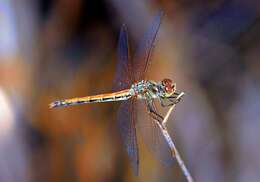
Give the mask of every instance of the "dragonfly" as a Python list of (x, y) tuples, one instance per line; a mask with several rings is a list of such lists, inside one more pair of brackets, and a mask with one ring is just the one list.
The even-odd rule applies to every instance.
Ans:
[[(117, 118), (118, 126), (124, 146), (127, 152), (135, 175), (138, 175), (139, 163), (139, 156), (136, 131), (137, 121), (137, 112), (140, 107), (144, 108), (147, 115), (150, 120), (144, 124), (144, 128), (143, 135), (150, 147), (155, 152), (165, 149), (166, 152), (170, 152), (167, 148), (167, 142), (159, 133), (159, 129), (154, 121), (161, 123), (164, 119), (162, 115), (158, 113), (155, 102), (155, 100), (159, 100), (160, 105), (163, 107), (169, 107), (179, 102), (184, 92), (179, 93), (176, 89), (176, 84), (170, 78), (165, 78), (159, 81), (150, 80), (146, 79), (146, 73), (151, 61), (151, 57), (157, 35), (161, 24), (161, 20), (163, 16), (163, 12), (158, 12), (153, 19), (151, 24), (139, 44), (135, 53), (131, 59), (127, 31), (126, 25), (122, 25), (120, 32), (117, 51), (118, 62), (115, 75), (114, 86), (115, 92), (96, 95), (55, 101), (50, 104), (50, 108), (54, 108), (64, 106), (69, 106), (82, 104), (121, 101), (118, 111)], [(162, 155), (158, 153), (158, 158), (164, 162), (165, 161), (171, 163), (171, 155)], [(148, 127), (150, 131), (146, 131)]]

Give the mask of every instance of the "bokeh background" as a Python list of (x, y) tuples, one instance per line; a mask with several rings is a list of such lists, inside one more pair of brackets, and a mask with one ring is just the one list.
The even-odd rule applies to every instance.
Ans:
[(156, 42), (151, 64), (147, 78), (158, 80), (168, 77), (176, 81), (178, 89), (186, 92), (184, 99), (179, 103), (168, 124), (170, 132), (186, 164), (197, 181), (225, 181), (252, 182), (260, 181), (260, 91), (260, 20), (260, 4), (258, 0), (201, 0), (197, 1), (187, 0), (109, 0), (0, 0), (0, 182), (51, 181), (182, 181), (185, 180), (176, 162), (172, 167), (166, 167), (156, 160), (139, 137), (140, 161), (140, 176), (133, 176), (127, 156), (121, 144), (116, 124), (116, 115), (117, 103), (96, 104), (49, 110), (48, 105), (52, 100), (103, 93), (111, 91), (116, 64), (116, 48), (120, 27), (124, 22), (128, 27), (133, 52), (145, 30), (158, 10), (163, 10), (165, 14)]

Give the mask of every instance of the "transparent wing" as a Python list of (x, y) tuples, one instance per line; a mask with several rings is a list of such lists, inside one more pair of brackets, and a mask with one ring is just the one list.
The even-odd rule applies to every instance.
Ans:
[(129, 101), (123, 101), (120, 106), (118, 112), (118, 116), (117, 118), (118, 122), (118, 126), (121, 136), (124, 146), (127, 151), (130, 161), (132, 167), (135, 175), (138, 175), (139, 162), (138, 147), (136, 133), (136, 125), (135, 127), (136, 121), (136, 110), (135, 103), (134, 99)]
[(118, 45), (117, 56), (117, 63), (116, 74), (115, 76), (113, 90), (120, 90), (128, 88), (132, 82), (132, 65), (129, 56), (129, 52), (128, 39), (127, 30), (125, 25), (123, 25), (120, 32)]
[(141, 40), (139, 44), (136, 52), (133, 59), (133, 67), (135, 71), (134, 78), (135, 76), (135, 80), (143, 80), (148, 67), (151, 61), (150, 57), (153, 49), (155, 40), (161, 23), (161, 19), (163, 15), (163, 12), (159, 11), (161, 12), (158, 12), (154, 19), (152, 23), (145, 34), (144, 35), (143, 39)]
[[(171, 155), (171, 151), (165, 139), (160, 130), (160, 129), (156, 123), (156, 121), (151, 118), (148, 113), (147, 110), (146, 102), (142, 101), (141, 101), (137, 103), (138, 110), (144, 111), (139, 113), (143, 113), (138, 119), (138, 121), (137, 126), (140, 131), (143, 140), (151, 152), (156, 158), (158, 160), (167, 166), (171, 166), (173, 164), (174, 160), (174, 159)], [(154, 106), (154, 110), (156, 110), (155, 105)]]

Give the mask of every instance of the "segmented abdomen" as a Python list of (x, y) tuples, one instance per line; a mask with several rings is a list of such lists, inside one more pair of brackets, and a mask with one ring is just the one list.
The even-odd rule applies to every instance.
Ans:
[(55, 101), (50, 104), (49, 107), (52, 108), (64, 106), (69, 106), (82, 104), (93, 103), (109, 102), (113, 101), (117, 101), (126, 100), (133, 96), (131, 95), (130, 90), (130, 89), (126, 89), (124, 90), (112, 93), (102, 94), (91, 96), (87, 96), (85, 97), (68, 99)]

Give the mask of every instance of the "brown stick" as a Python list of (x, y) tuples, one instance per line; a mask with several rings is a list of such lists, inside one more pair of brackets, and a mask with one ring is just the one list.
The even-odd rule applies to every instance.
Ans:
[(179, 102), (181, 98), (184, 94), (183, 91), (177, 98), (175, 103), (170, 107), (162, 122), (163, 123), (157, 122), (159, 121), (156, 122), (159, 127), (171, 150), (172, 156), (173, 157), (175, 157), (182, 171), (188, 182), (192, 182), (194, 181), (189, 171), (185, 165), (185, 164), (182, 159), (176, 147), (167, 130), (166, 126), (166, 122), (167, 122), (170, 115), (173, 110), (178, 102)]

